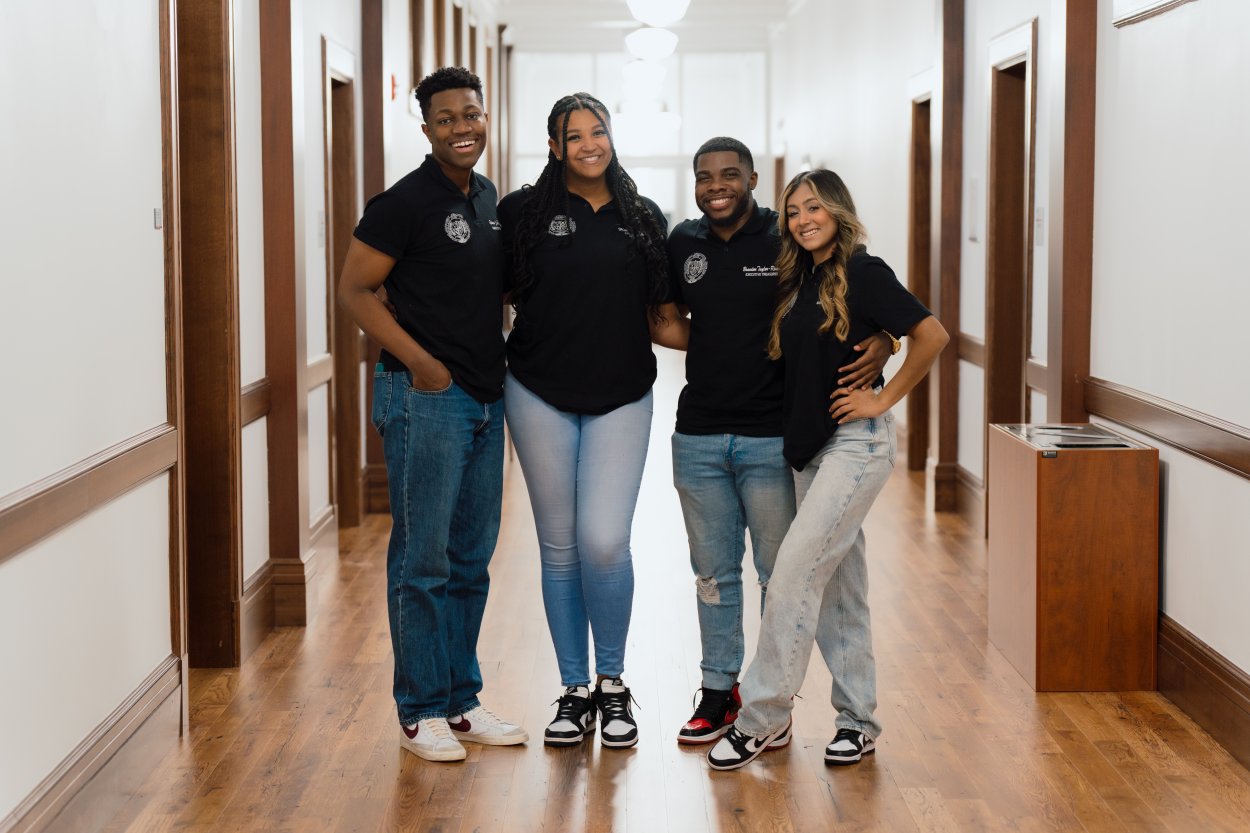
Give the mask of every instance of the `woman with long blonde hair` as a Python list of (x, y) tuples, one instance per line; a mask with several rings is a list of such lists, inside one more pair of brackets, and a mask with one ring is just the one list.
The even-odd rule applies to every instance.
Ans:
[[(767, 348), (772, 359), (784, 358), (783, 453), (794, 471), (797, 514), (779, 550), (771, 578), (756, 654), (739, 688), (743, 704), (733, 727), (708, 754), (709, 765), (720, 770), (740, 768), (768, 749), (783, 746), (789, 737), (792, 699), (802, 685), (814, 642), (832, 673), (831, 703), (837, 712), (835, 737), (825, 749), (826, 764), (853, 764), (872, 751), (882, 726), (876, 720), (875, 666), (872, 653), (863, 521), (894, 466), (896, 443), (892, 407), (922, 379), (949, 339), (944, 327), (901, 284), (884, 261), (867, 253), (865, 232), (845, 183), (832, 171), (818, 170), (799, 174), (786, 186), (780, 201), (779, 297)], [(837, 385), (838, 368), (846, 364), (855, 344), (877, 331), (912, 338), (905, 362), (887, 385), (880, 376), (872, 385), (852, 389)]]

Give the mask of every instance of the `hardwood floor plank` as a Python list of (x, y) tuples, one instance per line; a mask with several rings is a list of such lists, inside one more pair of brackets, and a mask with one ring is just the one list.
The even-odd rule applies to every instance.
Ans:
[[(634, 527), (635, 598), (625, 677), (636, 698), (641, 741), (633, 750), (603, 750), (596, 737), (578, 749), (545, 749), (541, 735), (562, 690), (541, 599), (537, 539), (519, 467), (508, 480), (499, 544), (491, 566), (492, 587), (479, 645), (484, 705), (530, 731), (529, 744), (508, 748), (468, 745), (468, 761), (441, 765), (420, 760), (398, 746), (385, 596), (389, 518), (370, 515), (360, 527), (341, 531), (339, 559), (322, 567), (320, 613), (307, 628), (277, 628), (240, 669), (195, 669), (189, 674), (190, 732), (126, 805), (101, 826), (105, 831), (437, 831), (441, 833), (759, 833), (917, 833), (924, 831), (1167, 833), (1250, 830), (1250, 774), (1169, 701), (1153, 692), (1110, 694), (1036, 694), (987, 639), (986, 540), (959, 518), (927, 512), (923, 474), (897, 469), (866, 523), (880, 717), (884, 730), (876, 752), (854, 767), (825, 767), (822, 750), (834, 733), (829, 673), (814, 652), (794, 712), (794, 741), (736, 773), (712, 773), (703, 761), (708, 747), (681, 747), (674, 741), (701, 681), (696, 604), (682, 517), (671, 482), (670, 436), (681, 367), (679, 359), (663, 353), (651, 447)], [(748, 552), (743, 572), (747, 659), (759, 632), (759, 590)]]

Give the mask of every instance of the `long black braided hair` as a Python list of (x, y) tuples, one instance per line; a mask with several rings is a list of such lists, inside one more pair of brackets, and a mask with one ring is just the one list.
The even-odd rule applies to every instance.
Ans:
[[(641, 255), (645, 260), (648, 275), (647, 294), (648, 313), (653, 320), (660, 321), (659, 307), (667, 296), (668, 267), (663, 229), (639, 196), (635, 182), (621, 166), (610, 132), (608, 111), (604, 104), (588, 93), (580, 92), (558, 99), (546, 120), (549, 138), (558, 142), (560, 155), (550, 151), (546, 165), (534, 184), (523, 187), (529, 198), (524, 203), (514, 236), (514, 273), (513, 294), (514, 304), (519, 310), (532, 291), (535, 279), (530, 260), (531, 252), (546, 238), (551, 219), (559, 214), (570, 217), (569, 194), (566, 184), (567, 126), (571, 113), (577, 110), (590, 110), (608, 133), (612, 157), (605, 174), (609, 189), (633, 241), (627, 256)], [(571, 235), (561, 240), (559, 246), (571, 245)]]

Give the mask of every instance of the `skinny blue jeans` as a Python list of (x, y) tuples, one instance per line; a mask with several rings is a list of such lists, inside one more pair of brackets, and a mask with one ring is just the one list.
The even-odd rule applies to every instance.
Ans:
[(743, 703), (736, 726), (747, 735), (762, 736), (785, 726), (806, 673), (814, 641), (832, 675), (831, 704), (838, 713), (835, 727), (858, 730), (876, 739), (882, 730), (876, 718), (875, 663), (872, 648), (863, 521), (894, 467), (896, 444), (894, 417), (889, 412), (880, 417), (843, 423), (803, 471), (794, 474), (798, 511), (777, 555), (755, 655), (739, 687)]
[(590, 685), (588, 630), (593, 634), (596, 674), (614, 677), (623, 674), (626, 642), (631, 615), (634, 579), (630, 542), (631, 528), (647, 452), (653, 409), (653, 393), (601, 415), (583, 415), (557, 410), (521, 384), (509, 372), (505, 382), (506, 417), (529, 493), (540, 547), (543, 601), (563, 686)]
[(783, 444), (781, 437), (753, 437), (730, 434), (698, 435), (672, 434), (673, 477), (682, 508), (690, 549), (690, 563), (695, 575), (697, 610), (702, 648), (703, 687), (727, 691), (737, 681), (744, 657), (742, 567), (746, 536), (749, 529), (754, 566), (761, 586), (761, 605), (767, 596), (769, 580), (780, 546), (795, 515), (794, 480), (782, 454)]
[(428, 392), (412, 388), (410, 373), (375, 371), (372, 421), (382, 435), (393, 523), (387, 556), (387, 596), (391, 638), (395, 661), (393, 690), (400, 720), (408, 726), (422, 719), (460, 713), (477, 706), (482, 681), (475, 651), (489, 586), (488, 565), (498, 537), (502, 498), (503, 402), (482, 404), (454, 384), (442, 391)]

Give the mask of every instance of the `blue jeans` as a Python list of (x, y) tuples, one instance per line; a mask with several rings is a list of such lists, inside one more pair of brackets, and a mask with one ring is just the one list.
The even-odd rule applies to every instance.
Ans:
[(727, 690), (737, 681), (744, 657), (742, 583), (741, 579), (746, 530), (750, 530), (753, 559), (762, 590), (765, 595), (778, 550), (795, 515), (794, 481), (783, 455), (781, 437), (750, 437), (730, 434), (694, 435), (672, 434), (673, 480), (679, 495), (690, 545), (690, 562), (696, 578), (697, 607), (702, 647), (703, 687)]
[(882, 728), (875, 718), (876, 684), (867, 594), (868, 580), (862, 523), (894, 467), (896, 444), (893, 416), (888, 412), (881, 417), (843, 423), (816, 456), (794, 479), (799, 510), (778, 554), (771, 580), (756, 653), (739, 689), (744, 703), (736, 725), (744, 732), (758, 737), (785, 726), (793, 705), (791, 697), (801, 689), (815, 640), (832, 675), (831, 704), (839, 712), (834, 725), (878, 737)]
[(475, 650), (489, 587), (488, 565), (497, 541), (502, 500), (503, 402), (481, 404), (454, 384), (440, 392), (414, 390), (408, 372), (375, 372), (372, 420), (383, 439), (393, 523), (387, 561), (389, 623), (395, 660), (394, 693), (400, 720), (407, 725), (429, 717), (444, 717), (476, 707), (482, 684)]
[(602, 415), (578, 415), (553, 408), (508, 374), (505, 383), (506, 416), (531, 499), (541, 555), (543, 600), (562, 681), (565, 686), (590, 684), (588, 630), (593, 631), (596, 674), (615, 677), (623, 673), (625, 648), (632, 607), (634, 577), (630, 545), (630, 533), (648, 446), (653, 407), (651, 391), (640, 399)]

